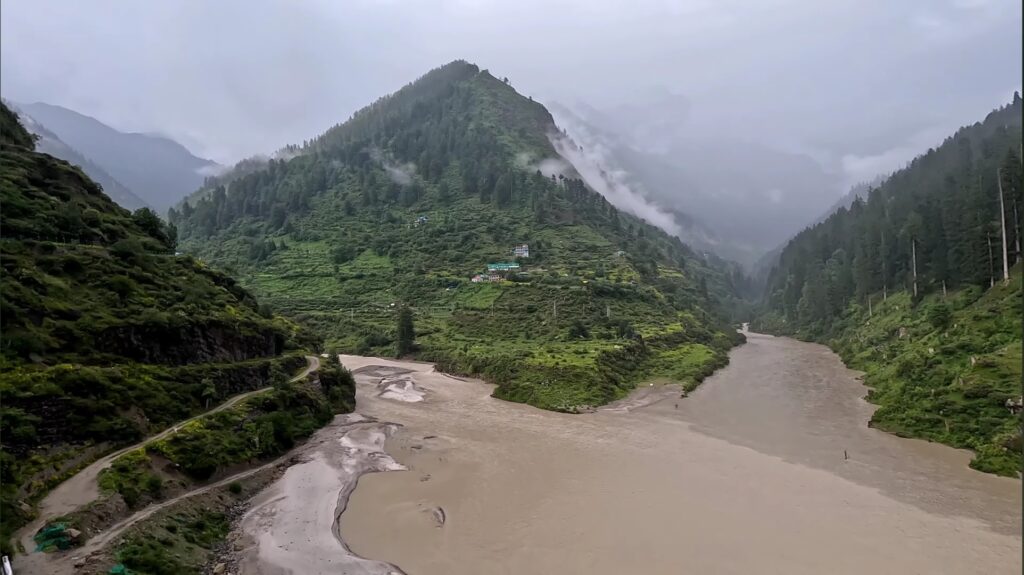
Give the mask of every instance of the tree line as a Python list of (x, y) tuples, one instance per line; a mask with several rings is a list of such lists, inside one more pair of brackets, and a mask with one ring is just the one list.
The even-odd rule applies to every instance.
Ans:
[(767, 310), (780, 315), (791, 327), (804, 329), (813, 334), (823, 334), (852, 301), (869, 308), (877, 298), (885, 298), (894, 290), (908, 290), (916, 300), (927, 293), (974, 285), (985, 288), (1008, 279), (1008, 270), (1022, 258), (1021, 222), (1023, 205), (1021, 150), (1021, 98), (1016, 92), (1011, 103), (990, 113), (983, 122), (962, 128), (938, 147), (923, 154), (847, 208), (840, 209), (824, 221), (801, 232), (786, 246), (768, 280), (765, 303)]

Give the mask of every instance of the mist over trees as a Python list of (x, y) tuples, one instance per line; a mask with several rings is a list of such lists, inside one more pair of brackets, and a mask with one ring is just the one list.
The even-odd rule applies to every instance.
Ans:
[(963, 128), (937, 148), (928, 151), (867, 194), (867, 199), (857, 198), (849, 208), (842, 208), (824, 221), (801, 232), (787, 245), (768, 281), (766, 306), (787, 322), (818, 336), (828, 331), (832, 322), (853, 300), (867, 309), (872, 298), (883, 299), (895, 290), (907, 290), (917, 299), (926, 293), (973, 285), (986, 288), (1006, 278), (1006, 269), (1021, 260), (1021, 211), (1024, 207), (1021, 160), (1021, 98), (1016, 92), (1011, 103), (990, 113), (984, 121)]
[[(169, 218), (187, 239), (208, 238), (236, 224), (259, 219), (264, 232), (314, 240), (320, 232), (295, 225), (312, 211), (316, 198), (336, 194), (345, 195), (339, 206), (342, 215), (373, 213), (383, 223), (396, 224), (395, 210), (445, 208), (468, 196), (502, 211), (529, 212), (532, 225), (571, 225), (589, 222), (621, 239), (621, 246), (632, 254), (641, 270), (655, 275), (659, 263), (675, 265), (694, 255), (678, 238), (640, 227), (635, 219), (619, 211), (606, 198), (589, 190), (583, 180), (572, 175), (551, 176), (517, 166), (508, 151), (510, 142), (518, 149), (533, 151), (539, 158), (552, 153), (546, 134), (553, 121), (544, 106), (520, 97), (500, 80), (469, 63), (457, 61), (435, 70), (396, 93), (380, 99), (316, 139), (294, 149), (294, 158), (268, 160), (262, 169), (250, 170), (247, 163), (240, 172), (208, 180), (210, 185), (169, 212)], [(408, 233), (393, 225), (368, 238), (349, 236), (339, 242), (333, 263), (341, 264), (367, 248), (383, 253), (411, 248), (396, 238)], [(254, 235), (249, 260), (261, 261), (281, 247)], [(480, 128), (481, 117), (501, 113), (516, 130), (505, 132)], [(421, 264), (428, 267), (439, 256), (435, 244), (424, 245)], [(499, 97), (483, 109), (480, 102)], [(446, 257), (460, 257), (458, 252), (446, 253)]]

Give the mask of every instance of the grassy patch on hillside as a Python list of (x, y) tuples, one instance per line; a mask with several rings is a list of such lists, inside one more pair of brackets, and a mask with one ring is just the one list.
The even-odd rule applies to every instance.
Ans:
[(702, 380), (727, 363), (727, 358), (723, 352), (699, 343), (697, 344), (685, 344), (676, 348), (661, 351), (653, 355), (645, 369), (650, 377), (665, 377), (682, 384), (685, 390), (691, 391), (697, 387)]
[(224, 539), (230, 530), (230, 522), (225, 514), (218, 510), (189, 508), (168, 517), (148, 531), (128, 538), (122, 543), (117, 553), (117, 559), (132, 572), (147, 575), (175, 575), (198, 574), (204, 572), (209, 556), (215, 545)]
[(350, 375), (339, 381), (321, 380), (321, 385), (302, 383), (280, 385), (274, 389), (251, 397), (225, 410), (206, 416), (182, 426), (177, 432), (118, 458), (100, 475), (99, 482), (102, 488), (120, 494), (130, 508), (161, 498), (162, 477), (168, 469), (173, 469), (173, 474), (188, 482), (207, 481), (219, 471), (239, 465), (248, 465), (280, 455), (330, 421), (335, 412), (352, 409), (345, 398), (350, 397), (353, 384)]
[(1005, 402), (1021, 397), (1021, 278), (1018, 266), (1009, 285), (998, 285), (982, 293), (977, 287), (951, 293), (945, 298), (940, 294), (930, 294), (915, 305), (907, 293), (892, 294), (886, 301), (873, 306), (872, 314), (860, 306), (850, 306), (829, 343), (851, 367), (865, 371), (865, 383), (873, 389), (867, 398), (880, 406), (872, 418), (872, 425), (906, 437), (918, 437), (976, 451), (971, 466), (982, 471), (1013, 476), (1022, 470), (1020, 417), (1011, 413)]

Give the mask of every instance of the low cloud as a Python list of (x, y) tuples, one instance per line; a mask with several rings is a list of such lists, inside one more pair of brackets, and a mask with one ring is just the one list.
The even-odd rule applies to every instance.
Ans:
[(546, 177), (558, 176), (573, 177), (577, 175), (572, 165), (560, 158), (546, 158), (538, 161), (534, 161), (534, 157), (530, 154), (525, 152), (520, 152), (516, 157), (516, 165), (522, 169), (533, 172), (539, 171)]
[[(682, 229), (673, 214), (649, 201), (635, 184), (629, 183), (629, 174), (625, 171), (614, 167), (609, 149), (583, 126), (567, 118), (560, 121), (566, 132), (549, 134), (549, 138), (556, 151), (572, 165), (589, 187), (598, 192), (617, 208), (632, 214), (676, 236), (682, 236)], [(583, 146), (576, 144), (577, 140), (583, 142)]]
[(305, 152), (297, 146), (293, 145), (289, 145), (276, 151), (272, 156), (272, 159), (288, 161), (301, 155)]
[(195, 170), (196, 173), (205, 177), (214, 177), (222, 175), (230, 170), (230, 167), (214, 163), (213, 163), (203, 166)]
[(402, 186), (406, 186), (410, 185), (416, 172), (416, 168), (415, 164), (411, 163), (400, 164), (392, 161), (378, 148), (370, 148), (369, 154), (373, 160), (377, 161), (392, 181)]
[(841, 164), (844, 175), (844, 183), (847, 189), (860, 183), (877, 180), (879, 176), (887, 176), (903, 168), (913, 159), (942, 144), (944, 140), (959, 127), (948, 121), (947, 125), (935, 126), (921, 130), (912, 135), (899, 145), (871, 154), (846, 154), (841, 159)]

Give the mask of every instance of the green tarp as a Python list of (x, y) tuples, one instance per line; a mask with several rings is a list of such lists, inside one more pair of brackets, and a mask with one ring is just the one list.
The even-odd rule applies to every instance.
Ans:
[(37, 545), (35, 551), (48, 551), (56, 549), (65, 550), (72, 547), (72, 541), (67, 532), (66, 525), (60, 522), (55, 524), (51, 524), (38, 532), (33, 538)]

